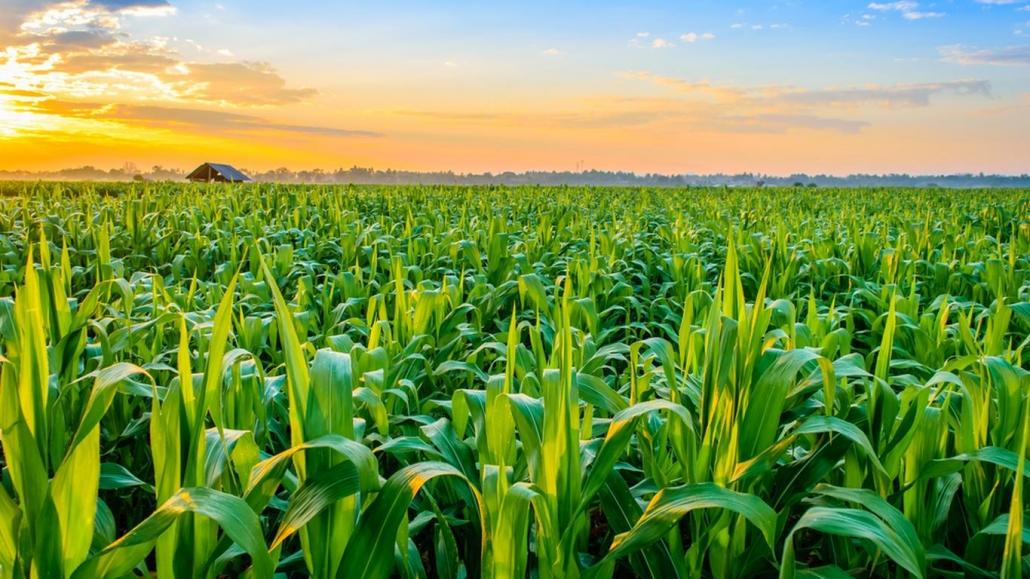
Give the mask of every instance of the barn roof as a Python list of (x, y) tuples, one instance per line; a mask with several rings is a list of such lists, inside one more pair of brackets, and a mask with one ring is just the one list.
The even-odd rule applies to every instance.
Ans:
[(189, 177), (193, 176), (206, 167), (208, 167), (215, 172), (227, 180), (235, 182), (250, 181), (251, 179), (243, 173), (230, 165), (206, 162), (193, 171)]

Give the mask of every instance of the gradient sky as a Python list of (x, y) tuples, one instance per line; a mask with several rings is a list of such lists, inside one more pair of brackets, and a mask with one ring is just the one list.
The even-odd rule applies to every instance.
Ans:
[(648, 172), (885, 173), (1030, 172), (1030, 0), (649, 2), (631, 5), (609, 2), (397, 2), (129, 0), (0, 0), (0, 169), (54, 169), (90, 164), (103, 168), (159, 165), (187, 169), (209, 159), (254, 169), (371, 166), (379, 168), (468, 171), (614, 169)]

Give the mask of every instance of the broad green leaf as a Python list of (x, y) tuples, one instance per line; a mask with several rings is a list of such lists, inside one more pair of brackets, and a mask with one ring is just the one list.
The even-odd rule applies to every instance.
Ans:
[(254, 572), (258, 577), (271, 577), (273, 565), (263, 538), (259, 518), (242, 499), (207, 488), (183, 488), (142, 522), (75, 570), (73, 579), (120, 577), (128, 573), (149, 554), (156, 540), (181, 516), (188, 513), (195, 513), (213, 519), (231, 539), (250, 555)]
[[(375, 499), (362, 514), (351, 540), (347, 545), (337, 577), (388, 578), (393, 567), (393, 553), (397, 530), (406, 514), (411, 502), (425, 484), (438, 477), (455, 477), (467, 483), (462, 473), (448, 464), (437, 462), (422, 462), (401, 469), (389, 478)], [(468, 506), (483, 520), (479, 513), (481, 506), (478, 492), (470, 485), (476, 504)]]

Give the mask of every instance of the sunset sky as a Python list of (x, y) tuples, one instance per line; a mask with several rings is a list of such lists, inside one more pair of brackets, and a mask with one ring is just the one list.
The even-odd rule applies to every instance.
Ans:
[(1030, 0), (692, 2), (453, 2), (203, 1), (185, 0), (0, 0), (0, 169), (53, 169), (85, 165), (189, 168), (209, 159), (253, 169), (370, 166), (381, 168), (470, 171), (612, 169), (651, 172), (881, 173), (1030, 172)]

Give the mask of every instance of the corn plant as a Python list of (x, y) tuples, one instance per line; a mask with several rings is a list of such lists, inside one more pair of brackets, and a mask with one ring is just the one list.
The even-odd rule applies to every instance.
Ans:
[(1027, 191), (667, 189), (286, 186), (268, 185), (0, 183), (0, 578), (186, 577), (753, 577), (758, 576), (1019, 577), (1030, 572), (1026, 484), (1030, 446), (1030, 195)]

